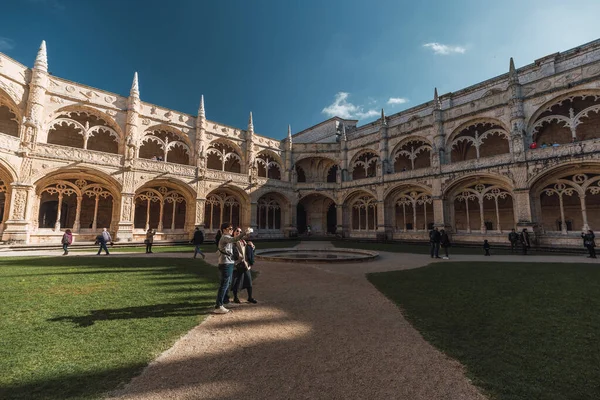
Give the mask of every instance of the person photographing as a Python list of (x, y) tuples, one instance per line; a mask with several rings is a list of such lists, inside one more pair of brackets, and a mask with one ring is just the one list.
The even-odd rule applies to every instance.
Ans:
[(232, 235), (233, 231), (233, 227), (231, 223), (228, 222), (221, 225), (221, 229), (222, 235), (218, 243), (218, 265), (220, 276), (220, 283), (217, 295), (214, 313), (217, 314), (224, 314), (231, 311), (223, 306), (225, 298), (227, 295), (233, 272), (234, 267), (233, 252), (233, 245), (237, 242), (246, 238), (253, 231), (251, 228), (247, 228), (245, 232), (241, 233), (235, 237)]

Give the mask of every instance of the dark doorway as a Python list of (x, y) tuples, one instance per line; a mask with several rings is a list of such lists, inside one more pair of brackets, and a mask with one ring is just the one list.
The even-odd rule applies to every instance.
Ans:
[(306, 232), (307, 220), (306, 211), (303, 205), (298, 203), (297, 208), (297, 229), (299, 234), (301, 234)]
[(58, 201), (48, 201), (41, 204), (40, 208), (38, 224), (39, 228), (54, 228), (56, 221), (58, 205)]
[(327, 220), (327, 233), (334, 234), (336, 233), (337, 223), (337, 215), (336, 208), (335, 204), (331, 204), (328, 209), (326, 218)]

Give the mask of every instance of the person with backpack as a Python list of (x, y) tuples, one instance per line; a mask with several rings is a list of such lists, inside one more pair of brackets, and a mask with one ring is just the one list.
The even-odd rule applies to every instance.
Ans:
[(440, 243), (441, 247), (445, 250), (445, 255), (442, 259), (449, 259), (449, 253), (448, 249), (451, 245), (448, 234), (447, 233), (444, 229), (440, 229)]
[(220, 276), (220, 282), (217, 294), (214, 314), (227, 314), (230, 310), (224, 307), (225, 300), (227, 296), (233, 272), (235, 262), (233, 259), (233, 246), (239, 241), (245, 238), (252, 231), (249, 229), (245, 232), (233, 237), (233, 227), (231, 223), (227, 222), (221, 225), (221, 231), (223, 233), (218, 242), (218, 265)]
[(440, 257), (439, 256), (439, 252), (441, 237), (440, 233), (437, 228), (438, 227), (434, 227), (429, 233), (430, 245), (430, 252), (431, 258), (442, 258)]
[(64, 234), (61, 241), (64, 252), (63, 255), (68, 255), (68, 246), (72, 244), (73, 238), (72, 233), (70, 229), (67, 229)]
[(516, 233), (514, 227), (508, 235), (508, 239), (510, 243), (511, 247), (511, 252), (515, 252), (514, 251), (519, 241), (519, 235)]
[(205, 259), (205, 255), (200, 248), (204, 241), (204, 235), (202, 231), (198, 226), (195, 231), (192, 239), (191, 242), (195, 247), (194, 255), (193, 258), (195, 259), (197, 256), (197, 254), (200, 254), (203, 259)]
[[(242, 239), (233, 246), (233, 256), (235, 264), (235, 268), (233, 272), (232, 284), (233, 298), (234, 303), (241, 303), (237, 293), (245, 289), (246, 289), (248, 294), (248, 298), (247, 300), (249, 303), (256, 304), (257, 300), (253, 298), (252, 276), (250, 271), (254, 262), (254, 245), (251, 241), (247, 241)], [(239, 227), (234, 230), (233, 236), (236, 237), (242, 233), (242, 229)]]
[(109, 255), (109, 252), (107, 247), (107, 243), (111, 243), (112, 245), (112, 238), (110, 234), (107, 229), (108, 228), (103, 228), (103, 231), (96, 238), (96, 244), (99, 244), (100, 247), (99, 247), (97, 255), (100, 255), (102, 250), (106, 251), (105, 252), (105, 255)]

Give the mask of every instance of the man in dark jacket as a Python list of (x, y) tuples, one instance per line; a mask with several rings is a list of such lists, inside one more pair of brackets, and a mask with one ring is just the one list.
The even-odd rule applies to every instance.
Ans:
[(441, 235), (437, 228), (438, 227), (434, 227), (429, 233), (430, 243), (430, 252), (431, 258), (440, 258), (439, 256), (439, 252), (441, 237)]
[(508, 239), (510, 243), (511, 247), (511, 252), (514, 252), (515, 248), (516, 247), (519, 240), (519, 235), (516, 233), (514, 227), (508, 235)]
[(526, 228), (525, 227), (520, 235), (520, 239), (522, 247), (522, 253), (523, 255), (527, 255), (527, 251), (531, 244), (528, 233)]
[(202, 231), (198, 226), (195, 231), (191, 243), (196, 246), (195, 247), (194, 255), (194, 259), (196, 258), (198, 253), (202, 256), (203, 260), (205, 258), (205, 254), (201, 251), (200, 246), (201, 245), (203, 244), (204, 240), (204, 235)]

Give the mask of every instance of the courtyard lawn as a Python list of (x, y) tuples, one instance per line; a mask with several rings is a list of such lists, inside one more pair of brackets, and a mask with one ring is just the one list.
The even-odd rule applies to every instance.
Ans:
[[(369, 242), (363, 242), (351, 240), (335, 240), (331, 242), (337, 247), (342, 248), (351, 248), (378, 251), (406, 253), (421, 254), (430, 254), (429, 243), (409, 243), (395, 242), (391, 243)], [(467, 247), (453, 246), (449, 248), (449, 254), (451, 258), (453, 254), (480, 255), (484, 255), (483, 245), (474, 247)], [(510, 251), (510, 247), (497, 247), (492, 243), (491, 254), (494, 255), (511, 255), (509, 254), (521, 255), (521, 247), (517, 248), (514, 253)], [(535, 249), (530, 249), (528, 254), (541, 255), (556, 255), (561, 253), (557, 251), (552, 252)], [(587, 251), (582, 247), (580, 252), (580, 256), (587, 255)], [(444, 249), (440, 247), (439, 253), (440, 257), (444, 255)], [(568, 252), (563, 254), (569, 254), (578, 257), (577, 253)]]
[(143, 258), (95, 257), (0, 258), (0, 399), (85, 399), (98, 398), (104, 393), (126, 383), (159, 354), (168, 348), (182, 335), (203, 320), (213, 304), (217, 286), (217, 269), (200, 260), (169, 258)]
[[(183, 244), (182, 245), (162, 246), (153, 246), (152, 249), (153, 253), (189, 253), (193, 255), (195, 245)], [(257, 249), (294, 247), (301, 242), (297, 240), (284, 240), (280, 241), (254, 241)], [(109, 252), (122, 253), (145, 253), (146, 246), (141, 244), (139, 246), (131, 247), (109, 247)], [(206, 253), (216, 252), (216, 245), (213, 243), (208, 243), (201, 246), (202, 251)], [(97, 249), (83, 249), (71, 248), (68, 252), (81, 252), (92, 253), (97, 252)], [(62, 247), (57, 244), (57, 251), (58, 253), (62, 252)]]
[(600, 268), (593, 264), (504, 263), (488, 262), (449, 263), (433, 264), (420, 269), (369, 274), (368, 279), (400, 308), (405, 316), (430, 343), (465, 366), (468, 377), (492, 399), (507, 400), (569, 400), (600, 399), (600, 347), (599, 342), (600, 322)]

